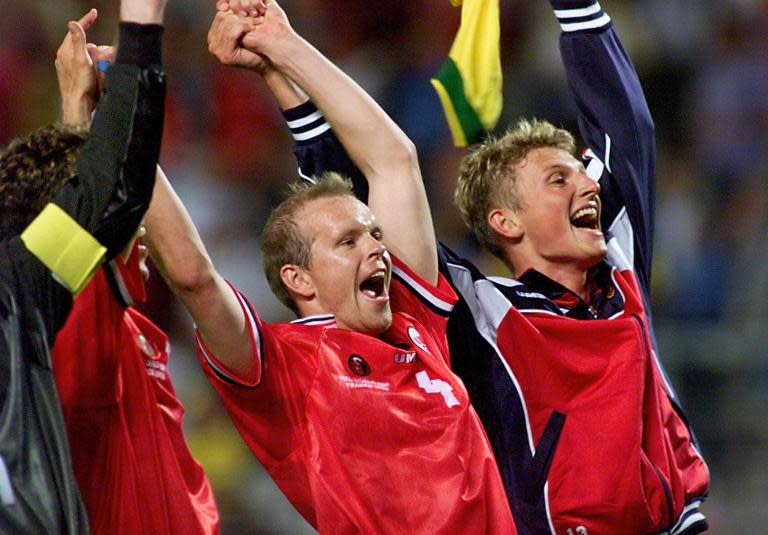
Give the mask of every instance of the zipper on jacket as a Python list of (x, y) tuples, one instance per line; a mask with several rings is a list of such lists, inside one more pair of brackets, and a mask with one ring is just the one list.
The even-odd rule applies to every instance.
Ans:
[[(664, 491), (666, 500), (668, 515), (669, 529), (673, 528), (675, 523), (672, 495), (671, 490), (665, 480), (663, 475), (655, 463), (651, 462), (651, 463)], [(652, 359), (652, 354), (647, 339), (646, 329), (642, 319), (638, 314), (634, 313), (630, 315), (637, 323), (640, 330), (645, 359)]]

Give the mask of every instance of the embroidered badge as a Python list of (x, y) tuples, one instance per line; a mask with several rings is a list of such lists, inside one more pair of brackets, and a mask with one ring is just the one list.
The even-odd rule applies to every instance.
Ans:
[(407, 330), (407, 334), (413, 343), (415, 345), (424, 351), (428, 353), (428, 348), (422, 339), (420, 334), (417, 329), (413, 326), (409, 326)]
[(156, 350), (143, 334), (139, 333), (136, 336), (136, 342), (138, 346), (142, 351), (145, 355), (152, 358), (156, 356)]
[(370, 367), (366, 361), (359, 355), (354, 354), (349, 357), (348, 362), (349, 367), (352, 372), (359, 376), (365, 376), (370, 375), (371, 371)]

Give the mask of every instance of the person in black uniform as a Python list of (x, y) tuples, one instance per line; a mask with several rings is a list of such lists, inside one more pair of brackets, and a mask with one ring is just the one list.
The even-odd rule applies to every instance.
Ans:
[[(51, 367), (49, 348), (71, 309), (73, 297), (85, 286), (98, 264), (117, 255), (132, 238), (149, 203), (154, 183), (163, 125), (165, 83), (161, 59), (162, 19), (166, 0), (122, 0), (118, 55), (106, 78), (106, 92), (97, 109), (88, 135), (86, 127), (47, 126), (11, 143), (0, 155), (0, 340), (0, 533), (27, 534), (88, 533), (87, 519), (73, 475), (64, 426)], [(70, 30), (72, 39), (85, 39), (81, 26), (71, 21)]]

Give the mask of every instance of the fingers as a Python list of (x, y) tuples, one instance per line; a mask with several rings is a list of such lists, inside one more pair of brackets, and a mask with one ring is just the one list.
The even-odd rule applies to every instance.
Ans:
[(96, 72), (97, 81), (99, 94), (103, 94), (105, 87), (105, 77), (107, 71), (114, 61), (115, 53), (115, 48), (111, 46), (98, 46), (89, 44), (88, 49), (88, 53)]
[(98, 16), (98, 11), (94, 8), (90, 9), (78, 22), (83, 29), (86, 33), (88, 30), (96, 20)]
[(115, 53), (115, 48), (112, 46), (98, 46), (89, 44), (88, 48), (88, 52), (95, 66), (104, 61), (111, 63), (114, 61)]
[(241, 18), (229, 10), (228, 12), (217, 12), (208, 34), (208, 47), (210, 52), (220, 60), (222, 64), (251, 69), (258, 69), (263, 60), (260, 56), (242, 47), (241, 38), (255, 28), (252, 18)]
[(69, 37), (71, 41), (72, 46), (77, 49), (85, 47), (86, 41), (86, 36), (84, 28), (80, 24), (79, 22), (69, 21), (68, 24)]
[(221, 11), (225, 10), (224, 7), (241, 17), (250, 17), (254, 18), (263, 16), (266, 10), (267, 0), (217, 0), (217, 8)]

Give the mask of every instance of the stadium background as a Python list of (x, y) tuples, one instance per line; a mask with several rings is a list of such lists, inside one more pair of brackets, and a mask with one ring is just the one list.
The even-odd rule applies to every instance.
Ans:
[[(692, 421), (712, 471), (712, 496), (705, 506), (715, 535), (764, 533), (768, 520), (768, 277), (768, 190), (765, 186), (768, 155), (768, 2), (761, 0), (604, 0), (643, 81), (656, 124), (659, 144), (657, 225), (653, 280), (655, 321), (663, 358)], [(219, 270), (248, 294), (262, 315), (269, 320), (291, 319), (270, 293), (262, 276), (258, 236), (269, 207), (275, 203), (286, 180), (296, 175), (290, 137), (267, 90), (255, 74), (221, 66), (207, 51), (206, 32), (214, 11), (214, 0), (170, 0), (166, 17), (165, 59), (169, 78), (166, 128), (161, 162), (192, 215)], [(428, 81), (447, 55), (460, 15), (446, 0), (400, 0), (372, 3), (361, 0), (282, 0), (295, 28), (366, 88), (402, 126), (417, 145), (440, 236), (453, 247), (476, 257), (490, 271), (501, 267), (476, 250), (450, 201), (461, 150), (453, 148), (437, 99)], [(185, 426), (189, 443), (213, 481), (223, 520), (223, 533), (284, 534), (311, 533), (244, 447), (198, 368), (192, 345), (192, 322), (155, 273), (145, 311), (170, 334), (173, 343), (171, 374), (187, 410)], [(88, 37), (96, 43), (109, 43), (116, 31), (116, 1), (44, 0), (0, 0), (0, 144), (57, 118), (58, 100), (53, 61), (67, 21), (97, 6), (101, 17)], [(502, 2), (502, 55), (505, 101), (500, 128), (521, 116), (541, 116), (575, 131), (574, 110), (566, 89), (557, 49), (558, 26), (545, 0), (506, 0)]]

